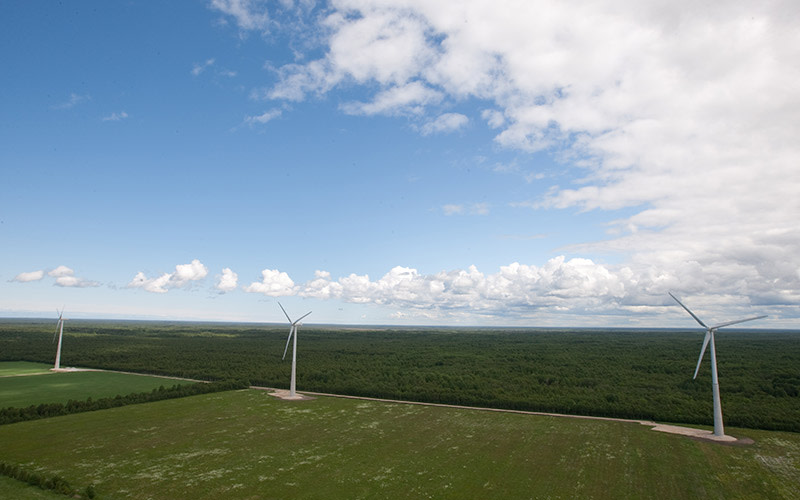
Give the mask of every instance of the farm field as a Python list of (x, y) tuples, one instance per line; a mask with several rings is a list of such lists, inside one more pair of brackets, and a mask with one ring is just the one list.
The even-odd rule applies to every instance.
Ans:
[(0, 426), (0, 460), (44, 472), (56, 472), (79, 489), (93, 483), (100, 498), (348, 498), (797, 498), (800, 494), (800, 434), (730, 428), (731, 433), (755, 439), (751, 446), (726, 446), (653, 431), (638, 424), (500, 413), (322, 397), (310, 401), (290, 402), (272, 398), (263, 391), (243, 390), (190, 397)]
[(70, 372), (54, 373), (47, 371), (50, 366), (33, 363), (0, 363), (0, 372), (8, 375), (12, 375), (15, 370), (19, 373), (36, 373), (44, 367), (44, 374), (22, 376), (8, 376), (0, 377), (0, 408), (13, 407), (24, 407), (46, 403), (66, 403), (70, 400), (85, 400), (89, 398), (96, 399), (141, 392), (148, 392), (163, 386), (167, 387), (191, 382), (155, 377), (109, 372)]

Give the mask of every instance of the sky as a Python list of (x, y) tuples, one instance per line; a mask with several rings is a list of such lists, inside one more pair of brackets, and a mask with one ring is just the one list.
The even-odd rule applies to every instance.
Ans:
[(29, 1), (0, 4), (0, 316), (56, 318), (57, 308), (72, 318), (149, 319), (284, 322), (278, 301), (295, 317), (313, 310), (306, 323), (484, 326), (692, 327), (696, 324), (667, 294), (672, 292), (709, 324), (768, 313), (753, 328), (798, 328), (800, 291), (800, 5), (796, 2), (429, 0), (255, 0), (80, 2)]

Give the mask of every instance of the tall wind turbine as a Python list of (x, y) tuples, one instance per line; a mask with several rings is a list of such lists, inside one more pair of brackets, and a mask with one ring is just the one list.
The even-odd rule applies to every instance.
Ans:
[(281, 304), (278, 303), (290, 324), (290, 330), (289, 335), (282, 359), (285, 359), (288, 349), (289, 343), (293, 338), (293, 350), (291, 372), (291, 378), (289, 398), (296, 398), (296, 365), (297, 343), (297, 330), (301, 320), (312, 313), (310, 311), (293, 322)]
[(62, 343), (63, 335), (63, 326), (66, 319), (62, 317), (64, 309), (62, 308), (61, 312), (58, 312), (59, 316), (54, 337), (53, 342), (55, 342), (57, 336), (57, 349), (54, 367), (53, 370), (60, 370), (60, 363)]
[(724, 436), (724, 431), (720, 398), (719, 389), (714, 335), (717, 329), (727, 326), (767, 317), (765, 315), (727, 322), (717, 325), (709, 327), (702, 321), (685, 305), (671, 293), (668, 294), (693, 317), (702, 327), (706, 329), (706, 333), (701, 351), (693, 378), (696, 379), (705, 351), (710, 342), (711, 348), (710, 353), (711, 363), (713, 400), (714, 422), (714, 436), (720, 437)]

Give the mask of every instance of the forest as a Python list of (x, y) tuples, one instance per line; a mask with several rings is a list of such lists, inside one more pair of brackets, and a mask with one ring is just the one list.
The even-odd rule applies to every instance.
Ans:
[[(700, 330), (416, 328), (395, 327), (330, 327), (305, 325), (298, 334), (297, 390), (500, 408), (643, 419), (677, 423), (713, 424), (709, 354), (706, 358), (695, 381), (692, 377), (704, 336)], [(234, 379), (261, 386), (288, 388), (291, 356), (281, 360), (289, 329), (281, 325), (71, 320), (64, 332), (62, 366), (90, 367), (219, 381)], [(717, 333), (717, 353), (723, 410), (727, 426), (800, 432), (800, 331), (727, 330)], [(0, 319), (0, 361), (52, 362), (55, 354), (53, 332), (55, 321)]]

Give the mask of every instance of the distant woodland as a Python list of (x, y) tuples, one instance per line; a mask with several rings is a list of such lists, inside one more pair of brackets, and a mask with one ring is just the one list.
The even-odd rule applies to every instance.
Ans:
[[(303, 326), (298, 334), (298, 390), (513, 409), (655, 420), (676, 423), (712, 424), (711, 378), (708, 352), (696, 380), (691, 380), (704, 336), (702, 331), (631, 330), (463, 329), (384, 328), (378, 329), (318, 328)], [(211, 380), (244, 380), (253, 385), (284, 388), (289, 386), (291, 349), (285, 361), (281, 360), (289, 328), (246, 324), (73, 321), (65, 326), (62, 366), (92, 367)], [(726, 426), (732, 426), (800, 432), (800, 332), (750, 331), (730, 329), (716, 334), (722, 403)], [(52, 362), (56, 353), (52, 335), (56, 321), (4, 320), (0, 322), (0, 360)]]

